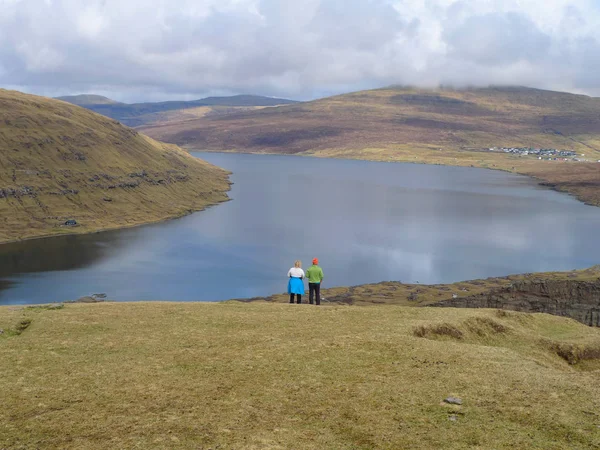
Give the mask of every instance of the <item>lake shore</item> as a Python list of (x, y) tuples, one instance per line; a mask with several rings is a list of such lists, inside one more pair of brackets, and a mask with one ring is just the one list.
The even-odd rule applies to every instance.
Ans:
[(58, 228), (55, 233), (38, 235), (16, 239), (8, 239), (0, 240), (0, 246), (6, 244), (30, 241), (46, 239), (55, 237), (94, 234), (119, 230), (123, 230), (157, 224), (179, 219), (195, 213), (201, 212), (231, 200), (227, 195), (228, 189), (212, 199), (205, 201), (198, 205), (193, 209), (184, 209), (167, 217), (153, 218), (148, 217), (140, 220), (134, 223), (105, 225), (96, 227), (82, 227), (78, 225), (74, 226)]
[[(422, 164), (461, 167), (471, 167), (502, 171), (527, 176), (535, 180), (539, 185), (573, 196), (585, 204), (592, 206), (600, 206), (600, 163), (587, 162), (545, 161), (511, 154), (453, 149), (441, 150), (430, 147), (390, 146), (379, 148), (368, 148), (360, 149), (336, 148), (295, 153), (288, 156), (306, 156), (324, 158), (400, 163)], [(189, 146), (183, 146), (188, 152), (263, 154), (282, 155), (281, 152), (243, 150), (200, 149)]]

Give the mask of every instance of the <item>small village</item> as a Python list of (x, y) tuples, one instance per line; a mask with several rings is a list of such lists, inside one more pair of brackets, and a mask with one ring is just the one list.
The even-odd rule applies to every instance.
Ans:
[(495, 152), (501, 152), (514, 154), (522, 156), (533, 156), (540, 160), (553, 160), (574, 161), (587, 162), (590, 161), (582, 158), (585, 154), (578, 155), (574, 150), (561, 150), (549, 148), (543, 149), (527, 147), (494, 147), (488, 149), (488, 151)]

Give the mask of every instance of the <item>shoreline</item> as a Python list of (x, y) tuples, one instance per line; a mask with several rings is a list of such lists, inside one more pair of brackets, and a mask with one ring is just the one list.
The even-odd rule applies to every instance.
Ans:
[[(190, 153), (212, 153), (235, 154), (270, 155), (302, 157), (309, 157), (323, 159), (365, 161), (387, 163), (416, 164), (484, 169), (509, 173), (526, 177), (535, 181), (537, 185), (553, 191), (571, 196), (580, 202), (588, 206), (600, 207), (600, 197), (595, 201), (587, 200), (584, 195), (572, 191), (567, 189), (561, 189), (560, 183), (550, 181), (541, 175), (537, 175), (527, 170), (520, 170), (515, 165), (514, 168), (497, 167), (466, 161), (462, 164), (459, 158), (456, 164), (452, 164), (441, 162), (432, 162), (422, 159), (411, 160), (397, 159), (371, 158), (360, 155), (351, 156), (353, 155), (340, 156), (307, 152), (293, 153), (287, 153), (263, 151), (237, 150), (222, 150), (198, 149), (186, 146), (181, 147)], [(598, 165), (600, 170), (600, 163), (583, 162), (538, 161), (533, 159), (526, 161), (527, 163), (552, 164), (567, 164), (585, 166), (593, 164)], [(504, 158), (504, 162), (508, 163), (511, 161), (506, 159), (504, 154), (499, 153), (500, 159)], [(477, 152), (470, 151), (457, 150), (459, 152), (472, 154)], [(598, 195), (600, 196), (600, 182), (599, 180)], [(396, 156), (406, 156), (406, 154), (400, 154)], [(571, 183), (578, 183), (574, 179)], [(570, 183), (566, 180), (565, 184)]]
[[(78, 232), (75, 231), (57, 234), (49, 234), (10, 240), (0, 240), (0, 248), (4, 245), (30, 241), (55, 238), (66, 236), (79, 236), (123, 230), (139, 227), (154, 225), (183, 218), (193, 214), (198, 213), (227, 202), (231, 201), (227, 194), (231, 189), (232, 184), (229, 180), (229, 188), (223, 193), (228, 196), (226, 198), (206, 205), (198, 209), (190, 209), (181, 214), (150, 221), (125, 225)], [(71, 228), (75, 228), (79, 227), (77, 226)]]

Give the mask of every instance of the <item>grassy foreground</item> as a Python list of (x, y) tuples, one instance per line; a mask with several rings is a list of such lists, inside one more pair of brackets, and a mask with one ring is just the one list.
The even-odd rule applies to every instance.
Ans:
[[(217, 304), (195, 303), (135, 303), (71, 304), (59, 309), (0, 307), (0, 374), (0, 448), (365, 448), (537, 448), (541, 449), (596, 448), (600, 445), (600, 363), (600, 331), (563, 318), (502, 311), (422, 308), (287, 305), (283, 304), (226, 302)], [(443, 400), (450, 395), (462, 398), (462, 406), (444, 405)]]

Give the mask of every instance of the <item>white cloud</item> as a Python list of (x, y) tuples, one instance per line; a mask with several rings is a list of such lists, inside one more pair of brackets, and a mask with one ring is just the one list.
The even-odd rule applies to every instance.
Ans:
[(121, 100), (156, 98), (196, 97), (203, 94), (247, 92), (303, 98), (391, 84), (520, 84), (600, 95), (600, 5), (594, 0), (196, 0), (0, 0), (0, 85), (51, 95), (75, 92), (102, 92)]

